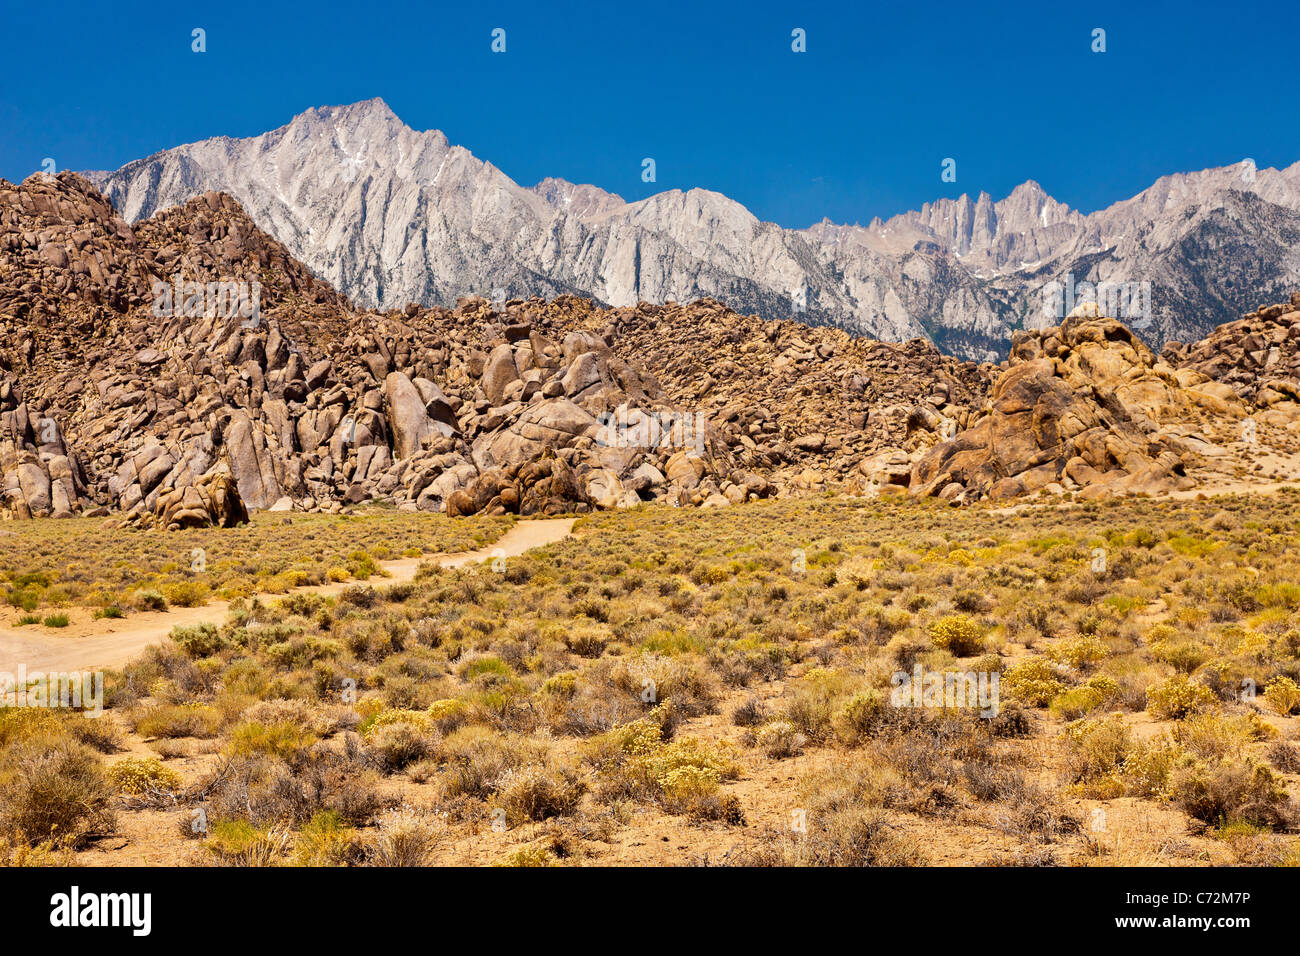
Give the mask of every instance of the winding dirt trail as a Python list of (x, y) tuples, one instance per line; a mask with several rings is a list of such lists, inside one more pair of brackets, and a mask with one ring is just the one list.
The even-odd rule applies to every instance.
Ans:
[[(208, 622), (219, 625), (225, 621), (229, 602), (214, 601), (200, 607), (134, 613), (125, 619), (93, 619), (87, 609), (66, 629), (17, 630), (0, 628), (0, 672), (15, 674), (21, 664), (27, 672), (78, 671), (120, 667), (136, 657), (145, 647), (167, 640), (174, 627)], [(390, 576), (380, 580), (386, 585), (412, 581), (420, 564), (426, 561), (453, 568), (501, 557), (514, 557), (532, 549), (558, 542), (570, 535), (575, 518), (520, 520), (496, 542), (478, 550), (380, 563)], [(356, 581), (298, 588), (291, 593), (338, 594)], [(279, 598), (284, 594), (257, 595), (267, 601)]]

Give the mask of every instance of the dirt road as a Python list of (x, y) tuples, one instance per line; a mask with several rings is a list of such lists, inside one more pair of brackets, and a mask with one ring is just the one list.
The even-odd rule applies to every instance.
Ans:
[[(0, 628), (0, 671), (16, 675), (19, 665), (24, 665), (27, 672), (78, 671), (119, 667), (138, 656), (145, 647), (167, 640), (174, 627), (209, 622), (219, 625), (225, 621), (228, 603), (213, 601), (199, 608), (170, 608), (164, 611), (132, 613), (127, 619), (93, 619), (90, 611), (82, 609), (69, 627), (57, 630), (34, 625), (23, 629)], [(381, 563), (390, 576), (376, 583), (391, 584), (412, 580), (420, 563), (428, 561), (452, 568), (500, 557), (511, 557), (558, 541), (570, 535), (575, 518), (520, 520), (497, 541), (479, 550)], [(298, 588), (295, 592), (337, 594), (354, 582)], [(266, 602), (284, 595), (261, 595)]]

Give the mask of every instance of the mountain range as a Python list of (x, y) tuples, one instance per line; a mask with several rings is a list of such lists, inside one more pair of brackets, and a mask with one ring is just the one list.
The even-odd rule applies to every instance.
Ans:
[(921, 209), (863, 226), (821, 222), (804, 230), (761, 221), (740, 203), (709, 189), (669, 190), (632, 203), (597, 187), (550, 178), (527, 188), (437, 131), (412, 131), (379, 98), (344, 106), (308, 109), (281, 128), (250, 138), (219, 137), (162, 151), (109, 172), (85, 172), (128, 222), (137, 222), (212, 190), (232, 195), (256, 223), (317, 274), (363, 307), (450, 306), (469, 293), (502, 300), (575, 294), (612, 307), (714, 298), (739, 312), (833, 326), (888, 342), (924, 337), (957, 357), (982, 360), (1006, 356), (1015, 331), (1057, 325), (1069, 310), (1044, 291), (1052, 284), (1113, 283), (1140, 289), (1141, 314), (1120, 315), (1151, 345), (1195, 340), (1265, 300), (1284, 298), (1300, 277), (1300, 162), (1279, 171), (1250, 163), (1165, 176), (1136, 196), (1090, 214), (1069, 208), (1030, 180), (997, 202), (986, 193), (927, 203)]

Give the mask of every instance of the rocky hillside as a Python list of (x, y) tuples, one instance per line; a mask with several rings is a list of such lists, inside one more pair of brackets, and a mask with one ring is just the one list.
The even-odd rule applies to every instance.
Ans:
[[(381, 314), (356, 310), (252, 224), (230, 197), (211, 193), (130, 228), (89, 184), (72, 174), (0, 188), (0, 461), (6, 514), (19, 516), (110, 510), (153, 515), (172, 492), (228, 469), (246, 506), (254, 508), (337, 508), (343, 502), (382, 498), (407, 507), (464, 512), (500, 508), (528, 513), (621, 503), (670, 494), (695, 504), (730, 487), (725, 449), (714, 455), (712, 435), (659, 436), (653, 450), (603, 440), (598, 416), (622, 407), (635, 428), (638, 414), (672, 422), (675, 411), (654, 382), (611, 353), (601, 338), (574, 332), (555, 342), (530, 329), (441, 310)], [(154, 315), (154, 292), (178, 273), (188, 282), (260, 281), (260, 315)], [(692, 458), (668, 443), (674, 436), (691, 442)]]
[(1159, 359), (1127, 327), (1084, 306), (1058, 327), (1016, 334), (1009, 363), (995, 377), (987, 399), (957, 435), (933, 445), (906, 473), (885, 467), (899, 458), (864, 460), (859, 471), (879, 482), (906, 485), (913, 495), (938, 495), (958, 503), (980, 497), (1010, 498), (1041, 490), (1093, 498), (1119, 494), (1167, 494), (1206, 486), (1225, 458), (1236, 475), (1260, 458), (1281, 458), (1287, 472), (1272, 477), (1294, 478), (1300, 418), (1300, 365), (1284, 348), (1300, 325), (1300, 292), (1287, 303), (1266, 307), (1190, 347), (1172, 344)]
[(1196, 370), (1211, 380), (1229, 385), (1240, 398), (1265, 406), (1295, 400), (1295, 383), (1300, 380), (1300, 298), (1292, 295), (1290, 302), (1270, 305), (1250, 313), (1239, 320), (1220, 326), (1204, 339), (1192, 345), (1169, 343), (1162, 355), (1171, 363)]
[(332, 509), (370, 500), (430, 511), (548, 513), (666, 501), (679, 505), (723, 506), (757, 497), (837, 487), (868, 493), (905, 489), (958, 502), (1048, 490), (1099, 494), (1177, 491), (1195, 486), (1208, 458), (1224, 456), (1243, 420), (1258, 421), (1249, 438), (1294, 439), (1297, 364), (1291, 334), (1300, 316), (1292, 306), (1268, 307), (1192, 346), (1171, 346), (1160, 360), (1125, 327), (1085, 309), (1058, 328), (1018, 334), (1002, 367), (953, 360), (922, 339), (891, 345), (829, 329), (738, 314), (713, 300), (611, 309), (571, 296), (498, 302), (468, 296), (449, 308), (358, 309), (254, 225), (231, 196), (211, 192), (129, 226), (86, 179), (65, 173), (0, 187), (0, 513), (8, 517), (119, 512), (133, 523), (169, 527), (240, 520), (244, 509)]
[(254, 221), (322, 277), (362, 305), (398, 309), (410, 302), (449, 306), (468, 294), (517, 298), (575, 294), (615, 307), (715, 298), (739, 312), (832, 325), (888, 342), (925, 338), (951, 354), (982, 360), (1006, 356), (1016, 330), (1059, 324), (1069, 308), (1044, 314), (1044, 288), (1051, 282), (1145, 284), (1149, 309), (1132, 318), (1148, 344), (1198, 338), (1263, 301), (1282, 297), (1300, 281), (1300, 163), (1280, 171), (1246, 164), (1164, 177), (1139, 195), (1088, 215), (1058, 202), (1031, 180), (997, 202), (986, 193), (941, 200), (866, 227), (823, 222), (800, 231), (761, 221), (741, 204), (709, 190), (667, 191), (632, 204), (601, 188), (550, 178), (528, 189), (436, 131), (412, 131), (379, 99), (306, 111), (279, 129), (246, 140), (220, 137), (170, 149), (93, 178), (130, 223), (210, 191), (229, 192)]
[(887, 445), (915, 446), (919, 421), (936, 431), (963, 426), (970, 407), (982, 403), (995, 368), (943, 356), (933, 345), (919, 338), (896, 344), (851, 336), (840, 330), (736, 314), (713, 299), (686, 305), (640, 305), (622, 309), (599, 309), (587, 300), (564, 296), (549, 304), (533, 299), (524, 308), (556, 327), (600, 332), (616, 353), (650, 370), (675, 404), (706, 414), (719, 437), (745, 467), (776, 474), (782, 483), (845, 480), (864, 456)]

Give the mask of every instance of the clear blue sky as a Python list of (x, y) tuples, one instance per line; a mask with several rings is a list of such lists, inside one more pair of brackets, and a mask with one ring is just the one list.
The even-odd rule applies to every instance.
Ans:
[[(110, 169), (160, 149), (217, 135), (250, 136), (282, 125), (305, 108), (381, 96), (410, 127), (436, 128), (527, 186), (548, 175), (594, 183), (632, 200), (662, 189), (702, 187), (725, 192), (765, 219), (800, 228), (820, 219), (866, 223), (939, 197), (986, 190), (998, 198), (1033, 177), (1059, 199), (1087, 212), (1134, 194), (1165, 173), (1254, 159), (1261, 166), (1286, 166), (1300, 158), (1299, 4), (1294, 2), (948, 3), (607, 2), (554, 5), (542, 2), (386, 2), (29, 3), (9, 2), (0, 48), (0, 177), (20, 181), (50, 156), (60, 169)], [(658, 183), (641, 183), (641, 159), (656, 158)], [(192, 28), (207, 30), (207, 53), (191, 53)], [(940, 163), (957, 159), (957, 183), (940, 182)], [(504, 27), (508, 52), (492, 54), (490, 32)], [(1091, 53), (1091, 31), (1106, 29), (1107, 53)], [(807, 53), (791, 52), (791, 30), (806, 30)]]

